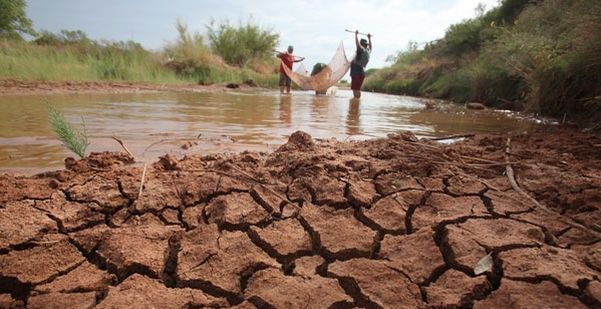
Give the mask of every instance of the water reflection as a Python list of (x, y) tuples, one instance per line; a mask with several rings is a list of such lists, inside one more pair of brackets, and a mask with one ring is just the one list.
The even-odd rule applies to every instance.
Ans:
[(292, 123), (292, 102), (291, 104), (292, 96), (290, 95), (281, 95), (279, 101), (279, 120), (287, 126), (285, 127), (290, 127)]
[(351, 98), (349, 101), (349, 106), (347, 116), (346, 125), (347, 129), (346, 131), (349, 136), (353, 135), (357, 135), (361, 134), (360, 117), (360, 99)]
[[(369, 93), (365, 93), (361, 100), (351, 100), (353, 94), (349, 91), (340, 91), (334, 96), (316, 96), (310, 92), (299, 92), (282, 96), (278, 92), (263, 92), (164, 93), (144, 94), (95, 94), (39, 96), (0, 96), (0, 170), (32, 168), (60, 168), (64, 157), (72, 155), (60, 145), (52, 132), (48, 122), (46, 100), (63, 111), (68, 120), (77, 126), (81, 126), (81, 115), (84, 119), (91, 143), (89, 151), (121, 151), (121, 147), (110, 138), (113, 134), (124, 140), (130, 149), (139, 156), (150, 144), (158, 143), (145, 152), (145, 158), (152, 159), (167, 152), (176, 155), (196, 153), (201, 154), (224, 151), (257, 150), (267, 150), (267, 146), (284, 143), (288, 135), (297, 130), (303, 130), (318, 138), (336, 137), (342, 139), (352, 135), (361, 138), (381, 136), (400, 130), (410, 130), (421, 136), (438, 136), (450, 134), (519, 130), (526, 130), (535, 124), (511, 114), (489, 111), (468, 111), (452, 104), (440, 104), (433, 110), (425, 110), (421, 99)], [(199, 145), (188, 149), (181, 149), (184, 139), (195, 141)]]

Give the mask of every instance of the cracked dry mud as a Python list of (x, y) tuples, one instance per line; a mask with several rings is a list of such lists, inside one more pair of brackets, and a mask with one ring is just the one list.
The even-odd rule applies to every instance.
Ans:
[[(504, 173), (505, 152), (506, 135), (481, 135), (449, 146), (417, 139), (408, 132), (386, 138), (359, 142), (315, 141), (304, 132), (295, 132), (287, 143), (272, 153), (245, 152), (231, 155), (189, 156), (178, 160), (167, 155), (147, 168), (143, 193), (137, 197), (143, 168), (131, 165), (132, 159), (121, 153), (96, 153), (81, 161), (66, 160), (66, 170), (25, 177), (0, 175), (0, 308), (185, 308), (190, 307), (249, 308), (601, 308), (601, 241), (590, 231), (601, 232), (601, 155), (599, 138), (563, 128), (550, 132), (537, 132), (512, 136), (511, 159), (519, 185), (553, 212), (547, 213), (513, 190)], [(493, 260), (492, 270), (476, 276), (473, 267), (489, 253)], [(582, 230), (568, 223), (577, 222), (586, 229)]]

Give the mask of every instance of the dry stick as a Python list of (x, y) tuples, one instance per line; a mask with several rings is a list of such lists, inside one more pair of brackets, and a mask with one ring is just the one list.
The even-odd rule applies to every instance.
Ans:
[(135, 158), (135, 157), (124, 144), (122, 140), (114, 136), (111, 137), (118, 142), (126, 152), (129, 155), (133, 158)]
[[(522, 189), (520, 188), (515, 179), (514, 170), (509, 163), (506, 166), (506, 174), (511, 185), (514, 190), (531, 201), (535, 206), (547, 213), (553, 215), (559, 215), (552, 211), (532, 197)], [(567, 217), (562, 216), (558, 217), (561, 222), (571, 226), (572, 227), (577, 228), (598, 238), (601, 239), (601, 233), (595, 231), (585, 226), (578, 223)], [(511, 139), (509, 136), (506, 143), (505, 157), (507, 162), (509, 162), (509, 153)]]
[(438, 141), (450, 139), (464, 138), (471, 137), (475, 136), (475, 134), (455, 134), (457, 135), (452, 135), (448, 136), (438, 137), (428, 138), (428, 140), (434, 141)]
[(139, 190), (137, 199), (140, 199), (141, 195), (142, 195), (144, 183), (146, 171), (147, 169), (147, 161), (145, 161), (144, 164), (141, 180)]
[[(139, 190), (138, 195), (138, 199), (140, 198), (142, 194), (146, 171), (147, 169), (147, 162), (148, 161), (144, 160), (144, 164), (143, 171), (141, 178)], [(114, 136), (111, 137), (118, 142), (127, 153), (130, 156), (135, 160), (136, 158), (127, 148), (122, 140)]]

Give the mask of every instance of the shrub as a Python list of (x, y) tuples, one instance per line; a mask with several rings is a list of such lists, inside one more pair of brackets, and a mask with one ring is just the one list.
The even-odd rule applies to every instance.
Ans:
[(228, 64), (242, 67), (248, 62), (253, 59), (265, 59), (270, 57), (279, 40), (279, 36), (254, 24), (250, 20), (245, 24), (241, 24), (237, 27), (231, 26), (227, 21), (216, 25), (214, 20), (207, 27), (208, 33), (208, 37), (212, 51), (222, 57)]

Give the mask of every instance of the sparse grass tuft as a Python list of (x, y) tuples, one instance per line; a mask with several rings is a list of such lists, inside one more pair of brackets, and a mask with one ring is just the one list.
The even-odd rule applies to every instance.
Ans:
[(64, 146), (78, 155), (83, 159), (85, 156), (86, 149), (89, 144), (84, 120), (82, 115), (82, 121), (83, 131), (74, 129), (66, 119), (63, 113), (48, 103), (49, 118), (53, 131), (57, 134), (59, 139), (62, 141)]

